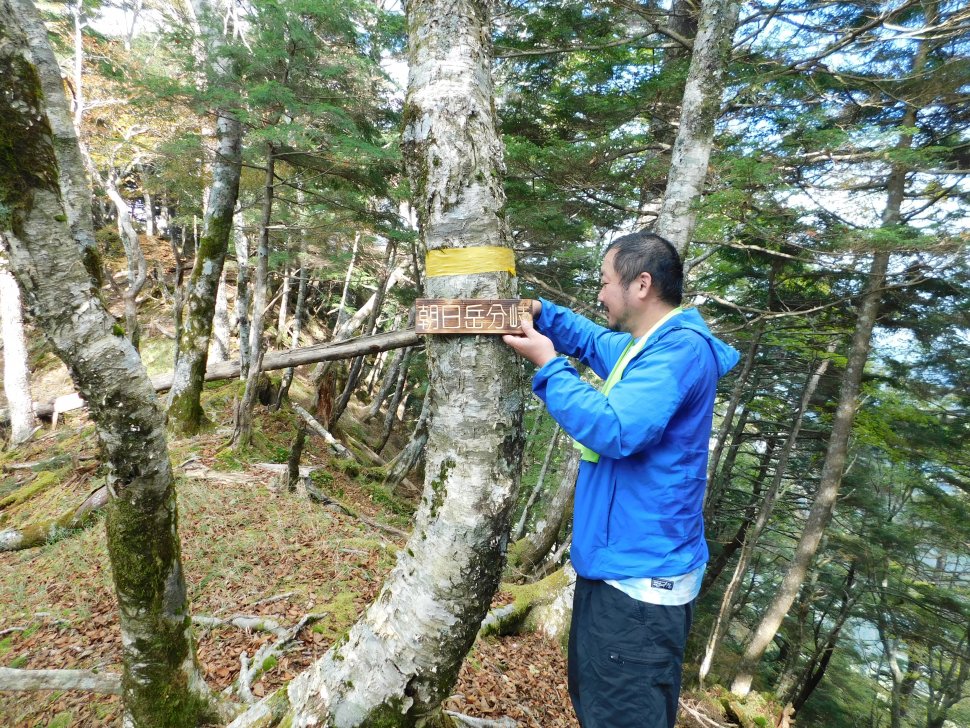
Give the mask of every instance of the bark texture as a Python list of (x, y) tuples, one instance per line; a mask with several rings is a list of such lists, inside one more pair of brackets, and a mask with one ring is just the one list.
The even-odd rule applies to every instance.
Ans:
[[(237, 117), (226, 109), (215, 109), (217, 148), (211, 165), (212, 175), (202, 232), (194, 265), (187, 286), (186, 306), (179, 344), (179, 355), (169, 399), (168, 418), (173, 428), (185, 434), (194, 434), (205, 421), (200, 401), (213, 327), (217, 295), (232, 231), (233, 217), (238, 193), (241, 168), (242, 126)], [(233, 78), (233, 68), (223, 56), (224, 41), (222, 23), (211, 0), (192, 0), (201, 33), (206, 56), (207, 83), (212, 87), (227, 83)]]
[(690, 241), (696, 221), (696, 205), (702, 195), (713, 139), (715, 122), (720, 112), (724, 70), (730, 57), (731, 43), (737, 22), (740, 3), (735, 0), (702, 0), (697, 32), (683, 98), (678, 132), (674, 145), (667, 185), (659, 215), (655, 225), (655, 231), (669, 240), (683, 256)]
[[(0, 0), (0, 69), (5, 91), (0, 97), (0, 231), (8, 245), (10, 262), (33, 316), (46, 333), (56, 353), (67, 364), (82, 396), (88, 401), (108, 468), (107, 487), (111, 495), (107, 520), (107, 541), (120, 613), (124, 669), (122, 686), (127, 723), (136, 726), (193, 726), (213, 716), (208, 692), (197, 667), (181, 563), (172, 475), (162, 421), (153, 390), (134, 348), (117, 331), (113, 320), (93, 295), (81, 258), (81, 245), (72, 235), (70, 219), (62, 197), (51, 119), (67, 109), (62, 89), (43, 87), (33, 55), (36, 45), (23, 35), (21, 6), (9, 0)], [(79, 194), (70, 205), (81, 212), (88, 200)], [(58, 103), (50, 107), (51, 92), (59, 97)]]
[[(343, 640), (309, 670), (289, 683), (287, 725), (350, 726), (446, 726), (439, 704), (451, 691), (463, 658), (473, 642), (499, 580), (510, 511), (517, 486), (522, 397), (515, 354), (494, 337), (433, 337), (428, 343), (431, 418), (424, 494), (412, 535), (376, 600)], [(504, 201), (500, 178), (501, 152), (492, 103), (488, 6), (485, 1), (417, 0), (408, 3), (410, 78), (406, 103), (404, 145), (421, 218), (421, 234), (427, 248), (506, 244), (508, 237), (501, 211)], [(505, 272), (430, 278), (424, 292), (431, 297), (512, 297), (515, 293), (514, 279)], [(259, 719), (256, 710), (233, 725), (253, 725)], [(264, 717), (271, 715), (270, 699), (262, 709)]]

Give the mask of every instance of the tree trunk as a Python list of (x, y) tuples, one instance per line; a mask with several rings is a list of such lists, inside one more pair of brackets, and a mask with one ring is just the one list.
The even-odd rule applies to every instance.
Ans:
[(391, 435), (394, 424), (397, 418), (397, 412), (402, 399), (405, 387), (408, 377), (408, 366), (411, 349), (406, 349), (401, 363), (400, 370), (400, 375), (397, 379), (397, 384), (389, 404), (382, 430), (381, 438), (374, 450), (379, 454), (381, 454)]
[[(301, 264), (298, 270), (299, 280), (297, 298), (294, 313), (294, 326), (291, 339), (291, 348), (299, 348), (299, 343), (302, 333), (303, 323), (306, 313), (306, 304), (308, 285), (308, 280), (310, 272), (306, 257), (306, 247), (304, 241), (301, 245)], [(284, 372), (275, 406), (277, 410), (287, 395), (296, 371), (293, 367), (289, 367)]]
[(855, 576), (856, 564), (854, 560), (850, 565), (844, 586), (842, 602), (834, 623), (822, 645), (815, 650), (802, 672), (802, 678), (793, 687), (794, 696), (784, 698), (783, 702), (792, 702), (795, 714), (799, 711), (820, 683), (827, 669), (838, 642), (839, 636), (858, 597), (852, 592)]
[[(169, 424), (179, 433), (189, 435), (197, 433), (205, 420), (200, 400), (213, 325), (217, 293), (231, 236), (234, 210), (238, 195), (241, 167), (242, 125), (233, 113), (225, 109), (215, 109), (217, 148), (211, 165), (212, 177), (203, 224), (203, 231), (187, 287), (186, 306), (179, 344), (179, 357), (168, 402)], [(192, 0), (195, 13), (202, 35), (208, 84), (211, 88), (230, 83), (234, 74), (234, 68), (225, 56), (221, 21), (211, 0)]]
[(135, 229), (132, 222), (130, 209), (126, 200), (122, 197), (118, 188), (118, 179), (115, 170), (111, 170), (106, 181), (105, 189), (116, 210), (118, 230), (125, 250), (128, 269), (127, 286), (123, 293), (125, 316), (125, 335), (137, 350), (140, 340), (140, 328), (137, 316), (137, 298), (147, 279), (147, 264)]
[[(10, 4), (17, 17), (31, 50), (31, 61), (36, 67), (44, 97), (59, 170), (58, 182), (72, 237), (80, 247), (84, 266), (90, 276), (96, 281), (101, 282), (103, 275), (91, 218), (91, 186), (87, 176), (75, 126), (66, 97), (60, 68), (49, 41), (47, 29), (30, 0), (11, 0)], [(83, 98), (76, 111), (83, 114)]]
[[(396, 249), (395, 245), (389, 245), (384, 267), (385, 273), (384, 277), (379, 283), (373, 297), (373, 304), (367, 318), (365, 329), (365, 334), (373, 334), (376, 330), (377, 321), (387, 293), (392, 284), (392, 279), (397, 277), (392, 270), (396, 256)], [(331, 414), (328, 426), (333, 429), (346, 408), (353, 393), (356, 388), (364, 361), (363, 357), (358, 357), (352, 362), (344, 389)]]
[[(752, 480), (752, 489), (749, 501), (745, 508), (743, 517), (731, 539), (725, 543), (720, 553), (709, 561), (703, 578), (700, 596), (705, 595), (718, 578), (735, 553), (742, 547), (747, 537), (748, 532), (755, 519), (756, 515), (761, 509), (762, 491), (778, 442), (778, 438), (772, 437), (768, 441), (760, 461), (758, 471)], [(708, 535), (709, 539), (721, 540), (720, 530), (717, 535)]]
[(244, 229), (241, 210), (237, 209), (234, 216), (235, 252), (237, 263), (237, 282), (235, 302), (235, 316), (237, 321), (240, 358), (240, 377), (244, 379), (249, 368), (250, 358), (250, 337), (251, 327), (249, 310), (250, 306), (250, 294), (249, 241)]
[(231, 330), (228, 311), (228, 302), (226, 278), (226, 271), (224, 267), (216, 293), (216, 300), (213, 319), (212, 337), (210, 341), (208, 360), (215, 362), (229, 361)]
[(745, 394), (749, 394), (748, 381), (756, 357), (759, 349), (761, 338), (764, 332), (764, 323), (760, 321), (752, 334), (741, 369), (737, 375), (736, 381), (715, 438), (715, 442), (710, 454), (707, 477), (708, 483), (713, 483), (722, 454), (724, 445), (731, 428), (737, 408)]
[(861, 302), (859, 315), (848, 356), (847, 366), (842, 380), (839, 402), (834, 418), (831, 433), (818, 489), (792, 560), (772, 603), (759, 624), (743, 655), (731, 686), (731, 692), (744, 697), (750, 691), (755, 669), (795, 599), (831, 517), (847, 460), (848, 443), (855, 415), (863, 372), (870, 348), (871, 336), (876, 320), (890, 256), (885, 251), (874, 254), (867, 286)]
[[(663, 150), (661, 160), (646, 160), (644, 170), (670, 169), (669, 151), (673, 149), (678, 127), (679, 108), (684, 94), (684, 83), (664, 84), (657, 98), (651, 98), (649, 109), (645, 111), (650, 116), (651, 136)], [(646, 227), (656, 220), (666, 183), (666, 175), (654, 173), (644, 176), (641, 182), (640, 199), (638, 208), (637, 227)], [(697, 32), (698, 0), (673, 0), (667, 22), (667, 27), (682, 38), (695, 39)], [(673, 43), (664, 50), (661, 73), (682, 77), (680, 67), (689, 60), (690, 49), (678, 43)]]
[[(776, 596), (757, 628), (742, 657), (732, 684), (731, 691), (744, 697), (749, 692), (756, 668), (795, 598), (832, 515), (847, 460), (848, 447), (864, 370), (868, 355), (890, 259), (890, 252), (878, 251), (873, 254), (866, 288), (860, 304), (858, 317), (841, 385), (839, 403), (834, 417), (818, 490), (792, 561)], [(904, 163), (895, 162), (891, 165), (887, 186), (887, 199), (882, 218), (882, 227), (890, 227), (900, 224), (902, 203), (905, 196), (907, 168)], [(901, 122), (897, 150), (908, 150), (912, 144), (912, 130), (916, 125), (917, 108), (908, 103)], [(930, 43), (924, 38), (919, 44), (913, 59), (911, 74), (917, 74), (925, 67)], [(935, 18), (935, 3), (929, 3), (925, 26), (932, 26)]]
[[(517, 466), (521, 451), (521, 368), (511, 351), (496, 337), (431, 337), (427, 343), (431, 416), (424, 494), (413, 533), (375, 602), (336, 647), (288, 686), (285, 697), (290, 703), (286, 719), (301, 725), (314, 721), (341, 728), (366, 725), (445, 726), (439, 703), (449, 694), (499, 581), (510, 509), (515, 501)], [(501, 182), (502, 149), (495, 122), (490, 72), (490, 5), (483, 0), (412, 0), (408, 5), (410, 79), (405, 108), (404, 150), (421, 215), (421, 234), (427, 249), (508, 244), (508, 231), (501, 214), (504, 198)], [(430, 297), (514, 297), (516, 281), (504, 271), (427, 278), (424, 292)], [(257, 711), (250, 711), (236, 726), (253, 724)]]
[(826, 358), (817, 367), (808, 379), (804, 388), (798, 409), (795, 413), (793, 425), (779, 456), (772, 481), (760, 506), (757, 517), (752, 527), (747, 530), (735, 570), (722, 598), (722, 602), (708, 641), (699, 671), (699, 682), (703, 685), (721, 641), (726, 633), (732, 617), (739, 590), (758, 541), (770, 517), (792, 453), (803, 423), (805, 414), (820, 381), (828, 367), (830, 360)]
[(521, 514), (511, 533), (511, 541), (517, 541), (523, 537), (527, 524), (529, 512), (543, 489), (548, 469), (560, 437), (561, 429), (558, 424), (554, 428), (540, 470), (537, 481), (524, 506)]
[(275, 152), (271, 144), (267, 150), (264, 196), (253, 291), (253, 310), (249, 341), (250, 360), (243, 394), (237, 405), (233, 441), (235, 449), (247, 448), (250, 444), (252, 433), (252, 419), (258, 383), (262, 369), (262, 361), (265, 351), (263, 335), (268, 278), (269, 232), (272, 216), (275, 182)]
[(559, 487), (547, 507), (543, 518), (535, 531), (515, 543), (509, 553), (509, 567), (523, 573), (534, 572), (552, 550), (558, 539), (564, 523), (569, 522), (581, 455), (577, 448), (570, 449), (562, 469)]
[(730, 59), (732, 39), (737, 22), (740, 3), (735, 0), (702, 0), (697, 31), (682, 103), (678, 132), (674, 144), (668, 181), (660, 211), (654, 227), (655, 231), (669, 240), (683, 257), (691, 238), (696, 220), (696, 206), (702, 195), (713, 141), (714, 127), (720, 112), (724, 71)]
[(4, 361), (3, 382), (4, 391), (8, 404), (11, 428), (11, 446), (16, 446), (24, 442), (33, 434), (36, 424), (30, 390), (30, 380), (26, 347), (25, 342), (20, 292), (14, 279), (7, 266), (5, 255), (0, 249), (0, 331), (2, 331), (2, 348)]
[[(48, 118), (68, 109), (58, 81), (42, 86), (33, 55), (41, 39), (32, 36), (30, 44), (20, 28), (24, 17), (37, 22), (32, 6), (0, 0), (0, 61), (6, 93), (0, 95), (0, 200), (6, 213), (0, 217), (0, 233), (10, 247), (10, 263), (36, 320), (44, 329), (56, 353), (68, 366), (79, 390), (89, 403), (108, 470), (107, 486), (111, 496), (107, 518), (107, 544), (120, 611), (124, 671), (122, 684), (126, 724), (137, 726), (193, 726), (216, 717), (196, 661), (177, 528), (177, 513), (172, 475), (161, 414), (151, 385), (132, 345), (113, 331), (114, 323), (92, 291), (81, 260), (82, 244), (72, 237), (70, 217), (62, 199), (55, 141)], [(70, 205), (80, 213), (90, 200), (81, 190)], [(52, 53), (46, 40), (41, 40), (45, 55)]]
[(430, 408), (429, 403), (431, 399), (426, 395), (410, 441), (390, 465), (390, 470), (384, 484), (395, 490), (404, 480), (411, 471), (418, 466), (424, 456), (428, 439)]
[(406, 350), (398, 350), (392, 359), (391, 363), (387, 369), (381, 388), (373, 400), (364, 421), (368, 421), (378, 414), (381, 406), (384, 402), (392, 393), (397, 391), (400, 378), (402, 363)]

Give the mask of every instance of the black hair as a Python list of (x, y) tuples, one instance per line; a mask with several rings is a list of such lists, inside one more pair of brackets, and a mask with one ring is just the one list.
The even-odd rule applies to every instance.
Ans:
[(618, 238), (608, 247), (607, 252), (614, 251), (613, 267), (619, 278), (622, 285), (627, 286), (635, 280), (641, 273), (646, 272), (651, 275), (652, 283), (661, 300), (670, 305), (677, 306), (681, 305), (683, 294), (683, 264), (677, 251), (667, 239), (652, 233), (637, 232)]

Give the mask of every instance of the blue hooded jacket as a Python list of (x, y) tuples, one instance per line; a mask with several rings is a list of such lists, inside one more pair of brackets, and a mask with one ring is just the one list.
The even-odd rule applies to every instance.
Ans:
[[(607, 396), (583, 380), (564, 357), (557, 357), (539, 369), (533, 380), (533, 389), (568, 436), (601, 455), (598, 462), (581, 461), (576, 487), (571, 558), (577, 573), (588, 579), (680, 576), (707, 562), (708, 554), (703, 525), (703, 501), (717, 379), (737, 364), (739, 353), (712, 335), (696, 309), (689, 309), (663, 322), (625, 369), (622, 376)], [(534, 326), (553, 341), (557, 351), (579, 359), (605, 380), (631, 339), (631, 334), (611, 331), (545, 299)]]

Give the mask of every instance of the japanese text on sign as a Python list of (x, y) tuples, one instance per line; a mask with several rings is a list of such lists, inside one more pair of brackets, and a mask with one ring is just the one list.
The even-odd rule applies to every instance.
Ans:
[(443, 333), (466, 334), (500, 334), (520, 331), (520, 323), (522, 315), (531, 313), (531, 299), (417, 299), (415, 325), (418, 334)]

